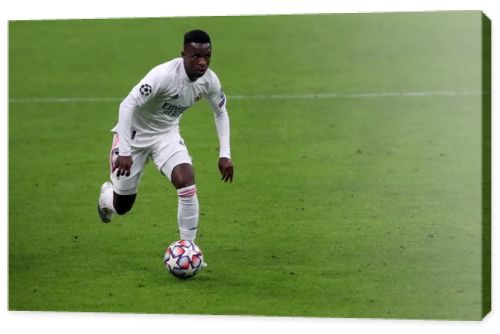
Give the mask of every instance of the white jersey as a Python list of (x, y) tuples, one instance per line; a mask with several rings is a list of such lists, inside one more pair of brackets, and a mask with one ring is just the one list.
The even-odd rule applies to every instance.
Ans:
[(230, 157), (229, 142), (229, 121), (226, 109), (226, 98), (222, 90), (220, 82), (216, 74), (209, 69), (204, 75), (195, 81), (191, 81), (185, 71), (182, 57), (170, 61), (155, 67), (131, 90), (129, 94), (120, 105), (119, 123), (111, 130), (118, 133), (120, 140), (119, 151), (121, 155), (129, 155), (131, 144), (140, 147), (148, 146), (163, 134), (179, 130), (179, 122), (183, 112), (201, 99), (206, 97), (214, 112), (217, 131), (219, 137), (221, 157)]

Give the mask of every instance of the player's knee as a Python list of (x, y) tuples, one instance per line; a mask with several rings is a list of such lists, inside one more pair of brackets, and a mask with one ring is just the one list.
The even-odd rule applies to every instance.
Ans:
[(136, 195), (137, 194), (131, 195), (119, 195), (115, 193), (114, 192), (113, 204), (115, 211), (118, 215), (123, 215), (130, 211), (135, 201)]
[(184, 163), (176, 166), (173, 170), (171, 175), (171, 179), (174, 186), (178, 189), (184, 188), (195, 184), (194, 170), (191, 164)]

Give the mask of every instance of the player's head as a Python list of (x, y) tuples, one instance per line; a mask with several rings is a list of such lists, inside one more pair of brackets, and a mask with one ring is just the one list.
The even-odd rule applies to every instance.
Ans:
[(192, 30), (184, 34), (184, 42), (183, 51), (181, 52), (184, 62), (184, 66), (187, 74), (191, 80), (195, 80), (204, 75), (208, 68), (210, 63), (211, 51), (211, 41), (209, 35), (205, 32), (201, 30)]

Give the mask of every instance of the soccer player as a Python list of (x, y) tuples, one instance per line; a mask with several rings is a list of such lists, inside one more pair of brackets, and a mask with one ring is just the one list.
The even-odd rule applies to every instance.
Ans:
[(179, 121), (184, 111), (201, 99), (206, 98), (214, 112), (215, 123), (220, 145), (218, 166), (224, 182), (233, 181), (233, 166), (230, 156), (230, 135), (229, 120), (226, 108), (226, 99), (217, 75), (209, 69), (212, 47), (209, 35), (201, 30), (194, 30), (184, 34), (184, 47), (180, 57), (154, 67), (130, 92), (120, 105), (118, 123), (112, 130), (114, 134), (110, 155), (111, 182), (106, 182), (102, 185), (98, 205), (98, 212), (102, 222), (109, 223), (114, 214), (123, 215), (131, 209), (137, 196), (138, 186), (146, 163), (151, 159), (162, 174), (169, 178), (178, 193), (178, 220), (180, 239), (192, 241), (196, 238), (199, 214), (199, 208), (194, 171), (191, 158), (179, 130)]

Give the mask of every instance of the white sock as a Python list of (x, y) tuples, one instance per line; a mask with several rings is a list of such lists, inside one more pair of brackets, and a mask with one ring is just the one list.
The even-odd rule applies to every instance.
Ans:
[(106, 189), (105, 190), (101, 195), (100, 200), (100, 204), (106, 208), (114, 213), (116, 213), (113, 203), (113, 187), (110, 187)]
[(180, 239), (189, 241), (193, 241), (196, 237), (199, 214), (199, 208), (198, 199), (196, 193), (196, 185), (186, 187), (177, 190), (178, 196), (178, 222), (180, 235)]

